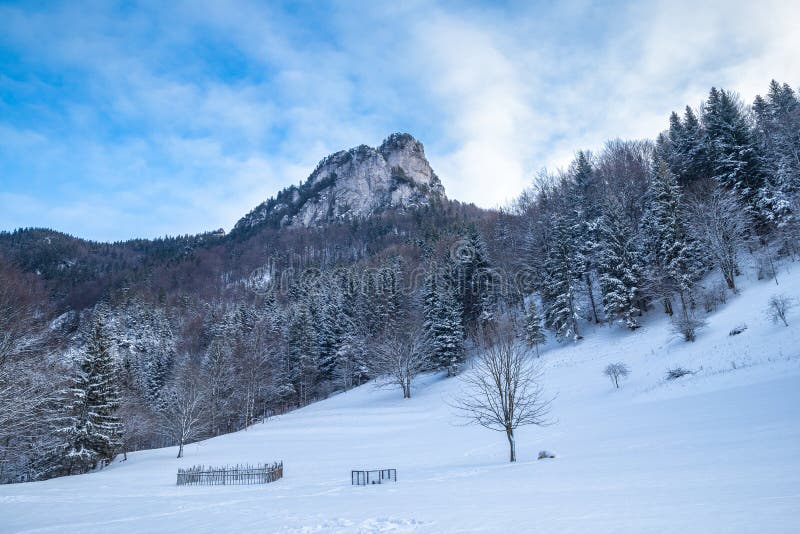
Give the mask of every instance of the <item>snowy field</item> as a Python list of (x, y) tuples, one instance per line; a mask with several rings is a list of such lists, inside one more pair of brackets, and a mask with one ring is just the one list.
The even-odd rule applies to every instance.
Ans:
[[(559, 423), (547, 428), (525, 428), (518, 433), (518, 464), (508, 464), (505, 435), (462, 425), (446, 402), (459, 392), (459, 380), (426, 375), (417, 382), (413, 399), (403, 400), (398, 390), (377, 390), (368, 385), (240, 432), (190, 445), (180, 461), (174, 448), (140, 452), (97, 473), (34, 483), (0, 486), (0, 532), (575, 532), (800, 532), (800, 307), (789, 315), (790, 328), (770, 323), (763, 315), (769, 296), (779, 292), (800, 298), (800, 268), (789, 274), (784, 267), (779, 283), (741, 279), (744, 290), (709, 318), (709, 325), (692, 345), (677, 339), (659, 313), (652, 313), (642, 329), (632, 333), (609, 327), (598, 328), (577, 345), (547, 348), (542, 354), (547, 392), (555, 396), (552, 414)], [(263, 487), (175, 487), (176, 469), (197, 464), (214, 465), (284, 460), (286, 478)], [(397, 484), (363, 487), (350, 486), (351, 468), (397, 468)], [(626, 361), (632, 375), (615, 391), (601, 370), (612, 361)], [(666, 368), (677, 365), (692, 369), (696, 373), (670, 383), (664, 379)], [(557, 459), (536, 461), (540, 449), (556, 452)], [(727, 332), (744, 322), (749, 329), (733, 338)]]

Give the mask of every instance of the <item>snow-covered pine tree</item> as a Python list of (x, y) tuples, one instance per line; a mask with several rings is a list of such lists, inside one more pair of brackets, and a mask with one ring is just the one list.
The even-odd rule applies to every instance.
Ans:
[(308, 403), (318, 376), (319, 356), (319, 350), (317, 340), (317, 333), (310, 310), (305, 304), (301, 303), (296, 306), (286, 334), (289, 363), (290, 368), (288, 377), (292, 384), (297, 395), (297, 401), (304, 405)]
[(594, 190), (594, 174), (591, 162), (591, 154), (579, 150), (571, 169), (572, 181), (567, 193), (568, 197), (568, 203), (571, 209), (571, 233), (577, 246), (578, 260), (581, 264), (580, 268), (582, 281), (585, 287), (592, 313), (591, 317), (596, 324), (600, 322), (594, 295), (594, 285), (592, 273), (596, 267), (597, 257), (597, 227), (600, 214), (597, 197)]
[(657, 159), (653, 164), (651, 181), (647, 194), (645, 214), (643, 220), (643, 232), (644, 256), (647, 267), (647, 280), (650, 291), (663, 301), (666, 314), (672, 315), (674, 311), (671, 299), (674, 293), (678, 293), (684, 312), (688, 306), (692, 286), (702, 273), (704, 268), (696, 243), (690, 238), (685, 226), (685, 216), (681, 203), (681, 190), (674, 176), (669, 170), (663, 160)]
[(761, 209), (770, 224), (785, 236), (793, 240), (797, 238), (797, 222), (795, 213), (798, 208), (798, 191), (800, 187), (800, 131), (800, 100), (791, 87), (772, 80), (766, 98), (757, 95), (753, 107), (756, 122), (756, 137), (760, 145), (765, 173), (765, 182), (759, 194)]
[(358, 313), (359, 294), (361, 288), (355, 270), (349, 269), (340, 271), (337, 282), (339, 288), (340, 296), (336, 321), (340, 334), (336, 345), (334, 376), (336, 382), (345, 390), (361, 384), (369, 378), (369, 370), (366, 359), (367, 350), (366, 345), (366, 337), (363, 327), (362, 318)]
[(682, 186), (687, 187), (701, 180), (713, 175), (709, 160), (707, 144), (703, 127), (691, 107), (687, 106), (682, 120), (675, 111), (670, 116), (668, 133), (659, 136), (656, 145), (657, 156), (663, 160)]
[(73, 385), (65, 394), (64, 405), (67, 412), (62, 425), (56, 432), (62, 441), (58, 446), (63, 456), (64, 474), (82, 473), (112, 461), (119, 448), (124, 430), (123, 424), (116, 414), (120, 402), (115, 365), (111, 355), (110, 344), (105, 332), (105, 314), (98, 314), (93, 323)]
[(537, 307), (534, 301), (530, 300), (527, 305), (525, 311), (524, 334), (523, 336), (525, 343), (534, 348), (536, 352), (537, 358), (539, 355), (539, 346), (545, 342), (546, 338), (540, 315)]
[(674, 111), (670, 114), (669, 121), (669, 126), (668, 130), (659, 134), (656, 139), (655, 148), (655, 154), (666, 163), (673, 173), (680, 176), (682, 163), (680, 156), (680, 149), (684, 134), (683, 124), (682, 123), (679, 114)]
[(430, 366), (435, 369), (447, 369), (449, 375), (454, 374), (463, 361), (465, 353), (464, 346), (464, 340), (463, 315), (460, 301), (456, 296), (453, 288), (444, 272), (435, 265), (431, 265), (426, 278), (423, 299), (423, 313), (424, 317), (423, 330), (428, 340), (430, 347)]
[(764, 174), (761, 165), (761, 155), (745, 110), (738, 97), (731, 92), (712, 88), (703, 110), (703, 122), (707, 144), (715, 180), (723, 187), (737, 193), (744, 206), (752, 210), (754, 215), (758, 214), (758, 194), (764, 184)]
[(175, 341), (172, 329), (166, 314), (162, 308), (155, 308), (150, 317), (151, 323), (149, 329), (150, 339), (143, 340), (146, 348), (143, 372), (146, 397), (154, 406), (158, 404), (162, 392), (172, 373), (176, 356)]
[(345, 326), (342, 322), (340, 313), (341, 301), (337, 286), (329, 279), (316, 293), (316, 306), (317, 312), (316, 328), (318, 337), (317, 342), (319, 354), (319, 379), (326, 380), (332, 378), (336, 365), (337, 353), (343, 335)]
[(603, 298), (604, 314), (609, 321), (622, 321), (629, 329), (635, 329), (640, 326), (637, 319), (641, 314), (641, 303), (643, 283), (643, 268), (636, 243), (635, 231), (623, 222), (622, 207), (610, 199), (599, 228), (600, 238), (600, 246), (598, 258), (599, 279)]
[(551, 217), (551, 231), (549, 247), (545, 264), (545, 277), (542, 293), (545, 309), (545, 324), (554, 331), (557, 340), (571, 338), (576, 341), (582, 338), (578, 328), (579, 306), (576, 293), (576, 285), (581, 281), (583, 264), (578, 246), (571, 231), (570, 221), (562, 215), (556, 214)]
[(690, 106), (686, 106), (683, 119), (683, 137), (679, 153), (680, 157), (683, 162), (680, 168), (679, 183), (686, 187), (712, 175), (713, 169), (703, 127), (696, 114)]
[(451, 257), (453, 264), (452, 274), (451, 278), (463, 311), (463, 327), (470, 332), (474, 331), (482, 321), (491, 321), (494, 316), (498, 290), (496, 278), (488, 252), (488, 247), (477, 227), (471, 225), (463, 231), (461, 237), (453, 247)]

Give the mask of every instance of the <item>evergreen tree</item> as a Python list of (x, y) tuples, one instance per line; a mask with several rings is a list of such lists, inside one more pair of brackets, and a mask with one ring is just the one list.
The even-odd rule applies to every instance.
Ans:
[(120, 403), (115, 366), (112, 358), (110, 343), (104, 331), (105, 318), (102, 314), (95, 318), (72, 388), (66, 392), (65, 405), (67, 412), (63, 426), (56, 432), (61, 439), (60, 448), (64, 458), (65, 474), (81, 473), (109, 462), (113, 459), (122, 442), (124, 427), (116, 413)]
[(702, 272), (703, 267), (696, 245), (686, 231), (681, 201), (681, 191), (674, 176), (669, 170), (663, 160), (654, 161), (651, 181), (647, 195), (645, 215), (643, 221), (644, 251), (648, 269), (648, 283), (651, 291), (663, 301), (666, 313), (670, 315), (674, 312), (671, 299), (673, 294), (677, 291), (685, 311), (688, 307), (691, 288)]
[(691, 107), (687, 106), (684, 113), (683, 124), (683, 137), (679, 153), (683, 163), (680, 167), (679, 183), (684, 186), (688, 186), (713, 175), (713, 170), (705, 137), (705, 132), (701, 123), (696, 114)]
[(594, 190), (594, 174), (590, 159), (590, 155), (583, 151), (579, 151), (572, 167), (572, 182), (568, 192), (568, 203), (571, 208), (571, 236), (577, 247), (579, 269), (581, 273), (581, 279), (584, 284), (591, 308), (592, 318), (596, 324), (600, 322), (594, 295), (594, 287), (592, 273), (596, 266), (598, 246), (597, 241), (597, 228), (599, 216), (598, 200), (599, 196)]
[(319, 357), (319, 371), (321, 380), (326, 380), (332, 378), (336, 364), (338, 348), (342, 341), (345, 325), (342, 321), (340, 306), (341, 298), (338, 293), (337, 288), (334, 284), (330, 282), (318, 291), (317, 302), (315, 307), (318, 311), (318, 316), (316, 322), (318, 338), (317, 342)]
[(737, 193), (745, 206), (757, 213), (758, 207), (758, 194), (764, 184), (764, 177), (761, 166), (761, 156), (750, 125), (743, 107), (738, 97), (728, 91), (712, 88), (704, 107), (703, 120), (707, 144), (715, 180), (723, 187)]
[(297, 399), (303, 405), (308, 403), (311, 396), (313, 387), (317, 381), (319, 365), (319, 349), (317, 339), (317, 333), (311, 312), (305, 304), (301, 303), (296, 308), (289, 324), (287, 335), (288, 371), (286, 379), (291, 385), (296, 393)]
[(691, 107), (687, 106), (682, 120), (675, 111), (670, 115), (669, 124), (669, 129), (666, 135), (659, 135), (656, 147), (657, 156), (665, 162), (670, 170), (676, 177), (681, 186), (686, 187), (713, 175), (708, 156), (707, 142), (703, 128), (695, 113)]
[(452, 279), (462, 309), (463, 327), (469, 331), (473, 331), (482, 322), (491, 321), (494, 316), (498, 290), (496, 277), (489, 258), (487, 245), (477, 228), (473, 226), (469, 226), (452, 249), (453, 272)]
[(435, 266), (430, 267), (425, 282), (423, 310), (424, 318), (423, 329), (428, 340), (431, 353), (430, 359), (431, 367), (435, 369), (447, 369), (449, 374), (454, 374), (464, 359), (465, 354), (461, 304), (454, 292), (452, 286), (443, 274), (441, 270)]
[(524, 341), (530, 346), (534, 347), (538, 358), (539, 354), (539, 345), (543, 344), (546, 340), (545, 332), (542, 326), (542, 319), (539, 314), (536, 304), (531, 300), (526, 307), (524, 329)]
[(366, 359), (367, 351), (366, 335), (363, 328), (362, 316), (358, 312), (360, 286), (353, 270), (343, 271), (338, 283), (341, 296), (338, 308), (336, 321), (340, 332), (335, 356), (336, 360), (334, 375), (337, 381), (345, 390), (361, 384), (370, 377), (369, 370)]
[(556, 337), (559, 341), (566, 338), (571, 338), (577, 341), (581, 338), (578, 327), (578, 318), (579, 306), (576, 294), (576, 286), (582, 278), (582, 261), (578, 247), (571, 230), (569, 222), (563, 215), (554, 215), (551, 219), (551, 226), (550, 247), (545, 265), (545, 277), (542, 289), (542, 295), (545, 306), (545, 324), (554, 331)]
[(641, 294), (643, 286), (643, 269), (635, 242), (635, 232), (623, 222), (622, 207), (610, 200), (600, 226), (599, 280), (603, 297), (604, 315), (610, 320), (621, 320), (630, 330), (640, 327), (636, 317), (641, 316)]
[(757, 95), (753, 107), (756, 123), (756, 135), (761, 149), (766, 176), (764, 185), (759, 193), (762, 212), (771, 224), (784, 233), (796, 225), (797, 196), (800, 187), (800, 100), (792, 89), (786, 84), (781, 85), (773, 79), (766, 98)]

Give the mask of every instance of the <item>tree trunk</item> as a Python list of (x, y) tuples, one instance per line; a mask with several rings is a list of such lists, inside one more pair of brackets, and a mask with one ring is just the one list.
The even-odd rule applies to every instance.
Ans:
[(735, 280), (734, 279), (735, 274), (734, 270), (725, 269), (723, 273), (724, 278), (727, 285), (730, 290), (736, 292)]
[(3, 451), (3, 456), (0, 460), (0, 480), (1, 482), (3, 477), (4, 469), (8, 455), (9, 448), (11, 439), (8, 435), (5, 440), (5, 443)]
[(179, 449), (178, 453), (177, 458), (182, 458), (183, 456), (183, 449), (184, 445), (183, 440), (180, 440), (179, 445)]
[(585, 280), (592, 309), (594, 321), (597, 324), (599, 324), (599, 320), (596, 308), (595, 299), (593, 293), (592, 282), (590, 272), (586, 272)]
[(510, 451), (510, 462), (516, 462), (515, 439), (514, 441), (513, 430), (512, 428), (506, 428), (506, 432), (509, 443)]

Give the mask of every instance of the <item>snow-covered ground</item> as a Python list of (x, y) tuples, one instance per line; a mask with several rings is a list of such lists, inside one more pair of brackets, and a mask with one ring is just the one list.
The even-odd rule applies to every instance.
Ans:
[[(398, 390), (377, 390), (368, 385), (237, 433), (189, 445), (184, 459), (175, 459), (176, 448), (140, 452), (97, 473), (36, 483), (0, 486), (0, 532), (412, 532), (800, 532), (800, 307), (789, 315), (790, 328), (770, 323), (762, 314), (770, 295), (781, 292), (800, 298), (800, 268), (783, 269), (779, 283), (742, 279), (745, 290), (712, 316), (696, 342), (688, 345), (670, 333), (669, 324), (654, 312), (642, 328), (632, 333), (609, 327), (596, 328), (579, 344), (549, 348), (542, 355), (547, 391), (555, 397), (552, 414), (559, 422), (551, 427), (522, 429), (518, 437), (519, 463), (508, 465), (506, 437), (480, 428), (462, 426), (446, 402), (459, 392), (460, 381), (431, 375), (418, 380), (411, 400), (403, 400)], [(285, 478), (270, 485), (242, 487), (175, 487), (177, 467), (255, 462), (285, 461)], [(350, 469), (396, 467), (398, 483), (364, 488), (350, 486)], [(615, 391), (601, 370), (612, 361), (626, 361), (633, 374)], [(664, 381), (665, 370), (677, 364), (697, 372), (673, 382)], [(540, 449), (556, 452), (557, 459), (536, 461)], [(749, 328), (733, 338), (727, 332), (744, 322)]]

